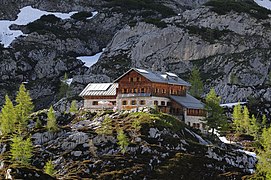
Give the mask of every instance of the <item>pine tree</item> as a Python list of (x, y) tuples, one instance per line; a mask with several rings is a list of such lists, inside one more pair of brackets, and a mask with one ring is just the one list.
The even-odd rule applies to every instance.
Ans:
[(31, 97), (30, 97), (29, 93), (26, 89), (24, 85), (25, 84), (21, 84), (18, 92), (16, 97), (16, 101), (17, 105), (15, 106), (17, 117), (17, 121), (19, 124), (19, 130), (23, 130), (26, 128), (28, 120), (29, 115), (31, 114), (34, 108)]
[(77, 103), (76, 105), (76, 100), (73, 100), (71, 103), (71, 105), (69, 111), (71, 113), (77, 114), (76, 113), (78, 112)]
[(112, 120), (108, 115), (106, 115), (101, 125), (101, 127), (96, 130), (96, 133), (100, 134), (111, 135), (113, 133)]
[(54, 132), (58, 131), (58, 128), (55, 115), (53, 107), (51, 106), (49, 109), (48, 113), (47, 114), (48, 118), (47, 119), (47, 126), (46, 126), (48, 130)]
[(215, 90), (214, 91), (213, 87), (207, 95), (205, 100), (206, 102), (206, 109), (208, 113), (208, 115), (205, 119), (206, 122), (207, 120), (207, 124), (210, 129), (212, 129), (212, 136), (214, 133), (214, 129), (221, 130), (225, 129), (227, 128), (227, 124), (226, 117), (224, 114), (224, 110), (223, 109), (220, 105), (220, 97), (216, 95)]
[(2, 133), (4, 134), (8, 134), (14, 132), (15, 128), (15, 124), (16, 118), (15, 109), (12, 102), (11, 101), (8, 96), (7, 94), (5, 97), (5, 103), (0, 114), (0, 123), (1, 121), (0, 128)]
[(243, 131), (245, 134), (249, 134), (250, 122), (252, 120), (250, 120), (248, 108), (245, 106), (243, 110), (243, 122), (241, 128), (242, 126)]
[(261, 138), (261, 144), (263, 148), (264, 149), (260, 149), (258, 155), (258, 162), (256, 166), (257, 167), (258, 175), (263, 176), (265, 176), (265, 179), (271, 179), (271, 159), (270, 161), (271, 153), (271, 140), (270, 136), (271, 132), (271, 128), (266, 129), (266, 127), (263, 131)]
[(31, 159), (33, 150), (33, 146), (31, 141), (30, 138), (28, 138), (25, 140), (23, 140), (23, 138), (18, 136), (14, 136), (12, 139), (11, 150), (10, 148), (11, 156), (11, 160), (17, 163), (24, 165), (28, 165)]
[(50, 175), (51, 176), (52, 176), (56, 173), (55, 172), (54, 166), (51, 160), (50, 160), (45, 164), (44, 168), (44, 172)]
[(233, 123), (235, 130), (237, 133), (241, 133), (242, 131), (242, 117), (243, 119), (242, 115), (243, 117), (242, 112), (242, 108), (239, 102), (234, 108), (233, 111)]
[(122, 153), (124, 154), (126, 151), (129, 144), (129, 142), (127, 136), (125, 135), (123, 130), (122, 129), (118, 131), (117, 140), (118, 138), (118, 144), (120, 147)]
[(191, 95), (196, 96), (194, 97), (200, 98), (203, 92), (203, 83), (200, 77), (200, 73), (198, 69), (197, 68), (193, 68), (191, 74), (189, 81), (191, 83), (191, 87), (189, 91)]

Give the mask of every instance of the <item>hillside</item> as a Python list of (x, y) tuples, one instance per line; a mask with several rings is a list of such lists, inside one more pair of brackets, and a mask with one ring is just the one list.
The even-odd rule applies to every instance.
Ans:
[[(10, 177), (13, 179), (34, 179), (38, 177), (41, 179), (50, 179), (47, 175), (42, 173), (44, 164), (50, 159), (55, 166), (56, 173), (56, 177), (62, 179), (80, 179), (84, 178), (103, 179), (117, 179), (121, 178), (134, 179), (142, 178), (153, 179), (227, 179), (240, 178), (250, 172), (254, 167), (256, 160), (254, 157), (224, 144), (213, 144), (210, 140), (203, 138), (192, 130), (192, 129), (170, 115), (159, 113), (154, 110), (140, 109), (140, 112), (123, 112), (119, 113), (107, 112), (93, 113), (82, 111), (78, 115), (66, 114), (58, 117), (58, 121), (61, 126), (58, 132), (49, 132), (43, 127), (35, 128), (35, 123), (39, 119), (44, 125), (46, 118), (46, 111), (41, 111), (33, 114), (31, 117), (30, 125), (28, 130), (32, 137), (34, 148), (34, 155), (31, 161), (31, 165), (26, 167), (14, 164), (10, 165), (9, 154), (9, 140), (1, 141), (1, 151), (2, 165), (1, 167), (2, 177)], [(121, 128), (127, 138), (128, 145), (123, 152), (119, 145), (120, 140), (117, 136)]]

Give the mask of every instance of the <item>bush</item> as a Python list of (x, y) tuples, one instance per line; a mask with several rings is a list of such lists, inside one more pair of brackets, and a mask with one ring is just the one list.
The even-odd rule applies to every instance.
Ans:
[(30, 161), (32, 156), (33, 146), (31, 141), (29, 137), (27, 140), (23, 140), (23, 138), (18, 136), (14, 136), (12, 139), (11, 150), (10, 148), (11, 155), (11, 159), (15, 162), (19, 164), (26, 165), (28, 165)]
[(225, 14), (231, 11), (233, 11), (241, 13), (245, 13), (249, 14), (254, 17), (258, 19), (265, 19), (269, 18), (268, 16), (271, 12), (267, 9), (260, 6), (258, 4), (251, 0), (212, 0), (208, 2), (204, 5), (211, 6), (212, 6), (211, 10), (221, 15)]

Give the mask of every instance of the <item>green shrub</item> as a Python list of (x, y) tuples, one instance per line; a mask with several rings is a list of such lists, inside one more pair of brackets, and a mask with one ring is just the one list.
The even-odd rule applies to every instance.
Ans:
[(225, 14), (231, 11), (233, 11), (241, 13), (245, 13), (249, 14), (254, 17), (258, 19), (267, 19), (270, 12), (269, 10), (258, 5), (258, 4), (251, 0), (212, 0), (208, 2), (204, 5), (211, 6), (212, 6), (211, 10), (221, 15)]
[(44, 172), (50, 175), (51, 176), (53, 176), (55, 173), (54, 166), (51, 160), (50, 160), (45, 164), (44, 168)]

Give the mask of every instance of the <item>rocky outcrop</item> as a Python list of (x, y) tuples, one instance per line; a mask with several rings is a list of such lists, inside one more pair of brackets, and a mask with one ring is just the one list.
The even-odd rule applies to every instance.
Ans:
[[(246, 13), (238, 13), (233, 11), (220, 15), (211, 10), (211, 7), (201, 7), (186, 11), (179, 15), (162, 20), (167, 26), (162, 28), (153, 24), (139, 23), (134, 26), (126, 26), (116, 34), (104, 52), (97, 64), (92, 67), (92, 72), (109, 74), (115, 78), (124, 72), (128, 67), (139, 67), (161, 71), (169, 71), (174, 72), (186, 79), (191, 69), (195, 66), (199, 68), (201, 72), (202, 78), (205, 82), (205, 90), (207, 93), (210, 87), (215, 87), (223, 102), (247, 101), (252, 96), (261, 100), (270, 102), (267, 96), (270, 79), (270, 64), (269, 60), (270, 56), (270, 38), (271, 30), (269, 24), (271, 19), (258, 19)], [(105, 65), (110, 63), (114, 63), (114, 69), (120, 69), (116, 73)]]

